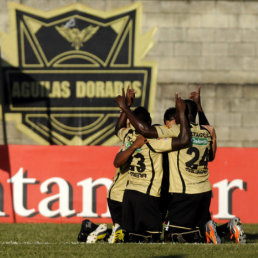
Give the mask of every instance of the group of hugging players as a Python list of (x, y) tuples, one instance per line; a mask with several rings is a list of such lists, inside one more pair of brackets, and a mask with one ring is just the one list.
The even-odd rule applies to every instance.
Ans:
[[(120, 115), (116, 124), (115, 133), (122, 143), (121, 149), (117, 154), (114, 160), (114, 165), (117, 169), (111, 186), (108, 192), (108, 205), (113, 223), (112, 229), (107, 228), (107, 224), (97, 225), (86, 219), (82, 223), (78, 238), (78, 242), (95, 243), (101, 239), (110, 243), (129, 242), (143, 243), (156, 242), (204, 243), (220, 244), (229, 238), (237, 243), (246, 243), (246, 238), (239, 218), (233, 218), (229, 222), (219, 226), (213, 221), (209, 210), (212, 194), (212, 189), (209, 180), (208, 162), (214, 161), (217, 149), (215, 129), (209, 123), (202, 109), (200, 98), (200, 88), (195, 92), (190, 92), (189, 99), (183, 100), (176, 93), (175, 100), (175, 107), (167, 109), (164, 115), (164, 125), (152, 125), (152, 120), (149, 112), (143, 107), (137, 107), (132, 112), (131, 107), (134, 96), (134, 91), (128, 87), (126, 93), (122, 89), (122, 96), (117, 96), (115, 100), (120, 109)], [(198, 113), (199, 123), (195, 122)]]

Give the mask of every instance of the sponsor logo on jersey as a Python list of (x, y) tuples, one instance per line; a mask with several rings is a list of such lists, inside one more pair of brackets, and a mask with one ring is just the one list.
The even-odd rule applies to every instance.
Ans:
[(197, 145), (207, 145), (208, 143), (208, 139), (199, 138), (195, 137), (192, 137), (191, 142), (192, 140), (192, 144)]

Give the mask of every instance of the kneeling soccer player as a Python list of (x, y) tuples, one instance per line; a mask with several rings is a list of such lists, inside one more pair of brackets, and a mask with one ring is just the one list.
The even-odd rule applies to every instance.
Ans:
[(195, 123), (197, 111), (196, 103), (190, 100), (186, 100), (187, 112), (191, 134), (191, 145), (187, 148), (181, 150), (170, 154), (170, 186), (169, 191), (171, 194), (171, 198), (169, 206), (168, 219), (168, 224), (166, 228), (166, 235), (168, 239), (174, 242), (212, 242), (215, 244), (220, 244), (222, 235), (231, 232), (237, 242), (244, 240), (244, 236), (240, 221), (239, 219), (233, 219), (227, 224), (217, 228), (215, 222), (211, 220), (211, 216), (209, 210), (211, 198), (211, 186), (208, 179), (209, 175), (208, 166), (208, 162), (214, 160), (216, 151), (216, 136), (214, 128), (210, 126), (202, 126)]
[[(132, 155), (132, 160), (129, 167), (128, 182), (124, 195), (123, 202), (123, 228), (128, 233), (130, 242), (159, 242), (162, 229), (162, 223), (159, 205), (159, 199), (162, 176), (162, 156), (161, 152), (167, 151), (176, 150), (189, 144), (189, 131), (184, 113), (185, 107), (184, 103), (181, 99), (177, 97), (176, 104), (180, 114), (180, 120), (182, 124), (180, 128), (180, 133), (178, 137), (174, 138), (160, 139), (150, 140), (140, 148), (135, 151)], [(134, 142), (138, 134), (135, 130), (128, 128), (121, 129), (121, 133), (126, 139), (126, 145), (129, 146)], [(141, 107), (139, 107), (133, 112), (139, 119), (143, 119), (147, 123), (151, 124), (151, 119), (148, 111)], [(116, 100), (120, 106), (124, 104), (123, 100), (119, 96)]]
[[(125, 141), (121, 150), (116, 156), (114, 162), (115, 167), (117, 167), (117, 171), (113, 183), (110, 188), (108, 194), (108, 204), (113, 224), (112, 232), (108, 240), (109, 244), (110, 243), (124, 242), (124, 234), (121, 227), (122, 223), (122, 215), (123, 205), (122, 201), (123, 199), (124, 193), (128, 180), (128, 176), (129, 164), (130, 158), (126, 161), (122, 160), (123, 165), (118, 162), (122, 162), (120, 156), (124, 154), (131, 158), (132, 153), (141, 147), (145, 142), (145, 138), (138, 136), (133, 144), (127, 148), (123, 150), (125, 145)], [(119, 138), (119, 133), (118, 136)]]

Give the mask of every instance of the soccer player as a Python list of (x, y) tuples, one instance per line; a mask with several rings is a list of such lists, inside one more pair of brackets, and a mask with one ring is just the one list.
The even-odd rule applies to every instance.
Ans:
[[(117, 163), (115, 158), (114, 164), (116, 168), (115, 176), (114, 176), (112, 184), (108, 192), (107, 196), (107, 200), (109, 209), (113, 223), (112, 232), (108, 229), (106, 224), (97, 225), (88, 220), (82, 221), (81, 229), (78, 235), (78, 242), (96, 243), (98, 241), (103, 239), (108, 240), (109, 243), (123, 242), (124, 238), (124, 235), (121, 228), (122, 218), (122, 202), (125, 188), (127, 183), (128, 171), (128, 165), (121, 166)], [(115, 130), (115, 134), (119, 137), (118, 132), (121, 127), (126, 126), (126, 121), (127, 119), (125, 113), (121, 112), (116, 124)], [(135, 92), (129, 86), (125, 97), (127, 105), (131, 106)], [(143, 138), (139, 138), (127, 151), (129, 151), (135, 147), (138, 148), (144, 143)], [(122, 143), (121, 149), (117, 155), (117, 156), (121, 155), (119, 153), (126, 149), (125, 146), (124, 139), (119, 138)], [(124, 89), (122, 92), (124, 93)]]
[[(124, 193), (128, 179), (128, 162), (124, 162), (124, 164), (120, 164), (117, 160), (121, 154), (120, 153), (124, 151), (129, 152), (141, 147), (144, 143), (143, 137), (139, 137), (131, 147), (129, 148), (126, 147), (125, 139), (121, 137), (118, 133), (121, 128), (127, 126), (127, 118), (123, 111), (121, 112), (116, 124), (115, 129), (115, 133), (122, 143), (121, 149), (116, 156), (114, 161), (114, 165), (116, 168), (116, 173), (113, 179), (113, 182), (109, 190), (107, 199), (110, 212), (113, 223), (112, 232), (108, 240), (109, 243), (124, 242), (124, 235), (121, 227), (122, 223), (122, 202)], [(128, 106), (131, 106), (135, 92), (129, 86), (126, 93), (125, 100)], [(124, 97), (124, 89), (122, 89), (122, 93)]]
[[(169, 187), (169, 166), (168, 153), (163, 153), (163, 175), (161, 191), (161, 199), (160, 203), (163, 221), (166, 221), (166, 218), (169, 200), (170, 199), (170, 195), (168, 191)], [(205, 125), (209, 125), (209, 123), (204, 113), (201, 105), (200, 88), (199, 86), (198, 91), (191, 92), (189, 95), (189, 99), (191, 99), (196, 103), (197, 107), (200, 124)], [(174, 125), (176, 124), (176, 108), (172, 107), (166, 110), (164, 114), (164, 127), (166, 128), (170, 128)]]
[[(189, 132), (184, 112), (185, 106), (182, 100), (176, 96), (176, 103), (179, 114), (179, 119), (181, 123), (180, 132), (177, 137), (173, 138), (150, 140), (139, 149), (138, 149), (132, 154), (132, 158), (129, 169), (128, 183), (124, 194), (123, 205), (123, 227), (129, 234), (131, 241), (159, 241), (162, 230), (162, 225), (161, 216), (159, 208), (159, 199), (162, 176), (162, 156), (160, 152), (172, 150), (176, 150), (189, 144)], [(128, 146), (130, 146), (135, 140), (138, 133), (134, 130), (130, 128), (124, 128), (119, 131), (122, 137), (126, 137)], [(149, 112), (140, 106), (133, 112), (136, 117), (151, 126), (151, 120)], [(127, 108), (123, 96), (117, 96), (116, 101), (120, 107)], [(129, 158), (129, 154), (124, 159), (126, 160)], [(124, 151), (122, 154), (126, 155)]]
[[(217, 237), (219, 243), (220, 242), (220, 238), (224, 238), (229, 237), (234, 240), (235, 240), (236, 243), (245, 243), (246, 241), (246, 235), (245, 235), (239, 218), (236, 218), (232, 219), (227, 223), (216, 227), (216, 225), (213, 221), (209, 221), (209, 222), (206, 226), (206, 232), (204, 232), (208, 235), (207, 237), (208, 243), (210, 240), (210, 238), (213, 238), (216, 243), (216, 237), (213, 236), (217, 233)], [(201, 104), (200, 91), (200, 87), (199, 87), (197, 92), (191, 92), (189, 96), (189, 99), (193, 100), (196, 104), (199, 118), (199, 124), (204, 125), (209, 125), (209, 123), (203, 111)], [(208, 129), (212, 136), (212, 150), (215, 154), (217, 145), (216, 144), (216, 135), (215, 131), (213, 127), (205, 126), (207, 130)], [(168, 125), (171, 125), (169, 120), (164, 124)], [(173, 211), (173, 207), (170, 207), (170, 210)], [(170, 108), (165, 113), (169, 112)], [(216, 231), (212, 232), (214, 228), (215, 230)], [(191, 238), (190, 241), (194, 241)], [(168, 114), (167, 117), (169, 117)]]
[[(169, 198), (170, 200), (170, 195), (168, 191), (169, 187), (169, 167), (168, 152), (163, 152), (162, 155), (162, 160), (163, 176), (161, 185), (160, 202), (160, 209), (162, 217), (162, 222), (166, 222), (168, 208)], [(173, 124), (176, 124), (176, 108), (172, 107), (170, 108), (169, 108), (165, 111), (163, 121), (164, 119), (164, 126), (167, 128), (171, 128)]]
[[(172, 194), (169, 206), (168, 219), (170, 240), (177, 242), (194, 242), (196, 241), (205, 242), (206, 224), (207, 224), (208, 233), (207, 237), (215, 243), (219, 243), (220, 241), (216, 234), (216, 229), (212, 224), (209, 210), (211, 197), (211, 186), (208, 180), (209, 175), (208, 166), (208, 161), (211, 161), (215, 158), (216, 146), (215, 132), (212, 127), (208, 127), (209, 130), (195, 123), (197, 112), (197, 104), (191, 100), (185, 100), (187, 108), (187, 116), (190, 122), (191, 138), (191, 143), (189, 147), (170, 154), (169, 160), (170, 162), (170, 183), (169, 192)], [(212, 230), (208, 227), (212, 225)]]
[(122, 203), (125, 189), (128, 181), (129, 159), (121, 161), (121, 154), (125, 154), (129, 157), (138, 149), (145, 143), (145, 139), (143, 136), (139, 135), (136, 139), (131, 146), (125, 147), (126, 144), (125, 139), (122, 139), (123, 144), (121, 149), (116, 156), (114, 161), (114, 165), (117, 169), (116, 168), (116, 173), (114, 177), (113, 182), (108, 192), (108, 204), (113, 224), (112, 232), (108, 240), (109, 244), (110, 243), (124, 242), (124, 235), (121, 227), (122, 223)]
[(176, 242), (213, 242), (215, 245), (221, 243), (221, 237), (231, 233), (231, 238), (234, 238), (237, 243), (241, 242), (245, 243), (245, 236), (239, 219), (235, 218), (231, 220), (227, 224), (217, 227), (214, 221), (211, 220), (211, 216), (209, 210), (212, 193), (210, 184), (208, 179), (209, 175), (208, 166), (208, 162), (214, 160), (217, 146), (216, 141), (216, 134), (213, 127), (206, 125), (202, 126), (195, 123), (197, 112), (197, 107), (196, 103), (190, 100), (186, 100), (186, 102), (191, 133), (191, 145), (187, 148), (170, 154), (170, 180), (171, 180), (169, 192), (172, 193), (169, 208), (168, 219), (170, 239)]

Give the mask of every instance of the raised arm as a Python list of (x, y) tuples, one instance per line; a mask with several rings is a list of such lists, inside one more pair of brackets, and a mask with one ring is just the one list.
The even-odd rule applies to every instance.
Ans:
[(214, 127), (209, 125), (203, 125), (203, 127), (205, 127), (210, 133), (212, 137), (212, 142), (211, 146), (212, 144), (211, 150), (209, 154), (209, 161), (213, 161), (215, 158), (217, 148), (216, 133)]
[[(117, 135), (119, 130), (122, 128), (126, 127), (126, 125), (127, 117), (125, 112), (121, 111), (115, 127), (115, 134)], [(122, 88), (122, 96), (124, 97), (127, 104), (130, 107), (133, 101), (134, 95), (135, 95), (135, 91), (129, 87), (128, 86), (126, 97), (125, 96), (124, 88)]]
[(116, 168), (125, 165), (126, 163), (134, 152), (135, 150), (139, 148), (147, 142), (146, 138), (145, 138), (141, 135), (139, 135), (136, 139), (134, 143), (128, 148), (125, 150), (118, 153), (117, 154), (115, 158), (113, 163)]
[(209, 125), (208, 119), (206, 117), (202, 108), (201, 103), (200, 91), (201, 87), (199, 85), (198, 90), (198, 92), (191, 92), (189, 96), (189, 99), (192, 99), (197, 105), (198, 114), (199, 118), (199, 124), (204, 125)]
[(180, 132), (178, 136), (179, 137), (173, 137), (172, 140), (172, 151), (178, 150), (180, 149), (188, 146), (190, 142), (190, 131), (187, 119), (186, 120), (185, 112), (186, 106), (184, 102), (181, 98), (178, 97), (178, 94), (176, 94), (176, 108), (177, 112), (178, 122), (180, 125)]
[(117, 96), (115, 99), (116, 102), (121, 109), (126, 115), (132, 125), (133, 125), (137, 132), (138, 132), (147, 138), (157, 138), (158, 136), (158, 134), (156, 129), (154, 126), (150, 126), (143, 122), (138, 119), (135, 116), (131, 110), (129, 106), (126, 105), (125, 97), (123, 95), (121, 96)]

